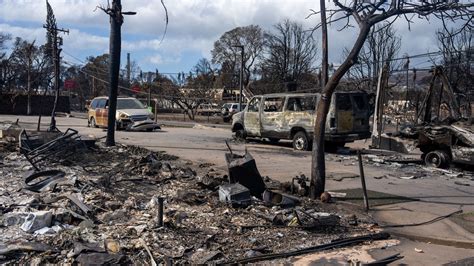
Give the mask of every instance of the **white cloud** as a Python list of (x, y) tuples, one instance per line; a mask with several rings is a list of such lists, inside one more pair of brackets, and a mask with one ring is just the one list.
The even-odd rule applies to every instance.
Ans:
[(45, 40), (45, 33), (44, 29), (40, 28), (29, 28), (13, 26), (9, 25), (10, 24), (1, 23), (0, 26), (0, 32), (2, 32), (10, 34), (13, 38), (17, 37), (21, 37), (21, 38), (26, 40), (31, 41), (35, 40), (37, 44), (43, 44)]
[[(136, 16), (126, 16), (122, 31), (123, 45), (123, 53), (130, 52), (141, 58), (139, 63), (151, 68), (162, 65), (183, 64), (187, 59), (185, 55), (193, 53), (197, 57), (209, 57), (214, 42), (224, 33), (236, 27), (254, 24), (259, 25), (266, 30), (270, 30), (274, 24), (286, 18), (300, 22), (308, 29), (315, 25), (319, 20), (319, 15), (306, 19), (312, 9), (319, 10), (319, 4), (313, 0), (177, 0), (164, 0), (169, 12), (168, 31), (164, 41), (160, 44), (165, 25), (165, 15), (160, 0), (123, 0), (123, 11), (137, 11)], [(70, 53), (77, 55), (95, 51), (97, 55), (108, 51), (109, 20), (107, 15), (100, 10), (93, 11), (98, 4), (106, 4), (107, 0), (49, 0), (57, 19), (58, 26), (70, 28), (71, 34), (64, 37), (64, 49)], [(45, 32), (42, 28), (46, 15), (45, 1), (35, 0), (0, 0), (0, 30), (12, 33), (12, 35), (44, 42)], [(402, 36), (402, 51), (411, 54), (420, 53), (436, 49), (434, 32), (440, 25), (436, 22), (417, 21), (412, 26), (412, 31), (408, 31), (407, 23), (400, 19), (394, 24)], [(330, 62), (340, 62), (343, 48), (352, 46), (357, 34), (358, 28), (347, 29), (342, 32), (337, 31), (339, 25), (332, 25), (329, 30)], [(186, 71), (191, 66), (183, 65), (182, 70)], [(320, 32), (315, 32), (315, 36), (320, 40)]]
[(156, 54), (150, 57), (149, 57), (147, 61), (152, 64), (156, 65), (160, 65), (175, 64), (180, 62), (182, 58), (178, 57), (164, 57), (160, 54)]

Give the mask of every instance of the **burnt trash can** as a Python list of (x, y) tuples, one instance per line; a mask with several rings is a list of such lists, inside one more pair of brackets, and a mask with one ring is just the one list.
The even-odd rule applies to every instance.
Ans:
[(262, 195), (266, 188), (265, 184), (257, 168), (256, 163), (253, 157), (247, 152), (243, 155), (239, 155), (232, 153), (226, 153), (225, 158), (227, 163), (229, 175), (229, 179), (230, 183), (239, 183), (246, 187), (250, 190), (251, 195), (261, 199)]

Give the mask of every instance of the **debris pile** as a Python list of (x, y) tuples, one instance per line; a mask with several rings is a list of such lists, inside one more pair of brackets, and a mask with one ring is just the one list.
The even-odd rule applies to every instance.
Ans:
[[(250, 180), (246, 183), (239, 179), (238, 168), (252, 161), (248, 156), (229, 158), (230, 177), (210, 172), (209, 165), (197, 165), (160, 152), (153, 152), (132, 146), (105, 147), (99, 142), (95, 148), (69, 155), (70, 165), (60, 161), (49, 162), (45, 171), (30, 172), (34, 167), (16, 150), (0, 149), (0, 263), (53, 263), (108, 264), (130, 263), (137, 264), (174, 263), (230, 263), (240, 259), (300, 250), (334, 241), (378, 232), (366, 215), (357, 213), (357, 223), (354, 223), (354, 210), (348, 211), (335, 204), (327, 204), (287, 195), (278, 191), (279, 184), (271, 179)], [(256, 168), (251, 173), (260, 176)], [(229, 182), (232, 177), (236, 182)]]

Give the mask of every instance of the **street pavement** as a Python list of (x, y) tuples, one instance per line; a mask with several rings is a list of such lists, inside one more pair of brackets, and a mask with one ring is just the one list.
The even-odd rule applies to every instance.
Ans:
[[(448, 219), (438, 221), (417, 226), (413, 226), (459, 210), (474, 213), (474, 183), (469, 186), (460, 186), (445, 178), (402, 180), (404, 179), (374, 178), (386, 175), (397, 176), (397, 169), (370, 165), (365, 165), (367, 189), (412, 198), (420, 200), (375, 207), (369, 213), (382, 225), (408, 225), (401, 227), (388, 227), (387, 231), (404, 237), (407, 248), (418, 243), (433, 252), (444, 249), (445, 245), (450, 245), (451, 255), (431, 261), (437, 265), (451, 261), (474, 256), (474, 234)], [(225, 141), (229, 141), (234, 152), (243, 153), (245, 146), (255, 159), (261, 174), (283, 182), (290, 181), (295, 175), (303, 174), (310, 177), (311, 152), (297, 152), (292, 149), (290, 142), (282, 142), (275, 146), (258, 140), (247, 143), (238, 143), (234, 142), (229, 128), (216, 127), (191, 123), (175, 122), (159, 122), (164, 125), (160, 132), (130, 132), (120, 131), (116, 132), (116, 141), (125, 144), (142, 146), (151, 150), (166, 152), (197, 163), (212, 163), (214, 168), (224, 174), (227, 170), (224, 154), (228, 151)], [(98, 138), (106, 135), (105, 129), (89, 128), (85, 119), (76, 117), (57, 117), (58, 128), (64, 130), (70, 127), (76, 129), (83, 135), (90, 135)], [(340, 159), (327, 161), (327, 176), (354, 176), (358, 174), (358, 167), (349, 156), (340, 156)], [(326, 182), (327, 191), (354, 188), (361, 188), (359, 177), (337, 180), (329, 178)], [(0, 115), (0, 121), (14, 121), (19, 117), (21, 125), (28, 129), (36, 129), (38, 117)], [(368, 143), (362, 142), (352, 143), (352, 147), (367, 147)], [(46, 129), (49, 122), (49, 117), (43, 117), (42, 130)], [(404, 258), (404, 263), (420, 261)], [(425, 262), (429, 265), (430, 260), (425, 257)]]

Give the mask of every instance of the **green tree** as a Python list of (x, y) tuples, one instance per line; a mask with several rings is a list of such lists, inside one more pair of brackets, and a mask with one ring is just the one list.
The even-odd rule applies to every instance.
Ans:
[(214, 46), (211, 52), (212, 56), (212, 63), (221, 65), (226, 74), (226, 75), (240, 69), (241, 61), (240, 53), (242, 51), (236, 46), (240, 45), (244, 47), (243, 72), (243, 83), (246, 87), (249, 83), (253, 68), (262, 55), (264, 39), (263, 34), (263, 30), (257, 25), (250, 25), (248, 26), (235, 28), (223, 34), (214, 44)]
[[(371, 29), (363, 46), (359, 54), (358, 59), (352, 68), (348, 71), (346, 76), (351, 80), (358, 83), (357, 87), (362, 87), (370, 91), (375, 91), (379, 74), (384, 64), (386, 63), (390, 72), (400, 66), (400, 61), (393, 61), (392, 59), (397, 58), (401, 47), (401, 39), (393, 25), (385, 22), (380, 25), (377, 25)], [(349, 51), (345, 48), (344, 55), (345, 56), (349, 55)]]

